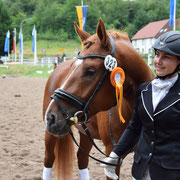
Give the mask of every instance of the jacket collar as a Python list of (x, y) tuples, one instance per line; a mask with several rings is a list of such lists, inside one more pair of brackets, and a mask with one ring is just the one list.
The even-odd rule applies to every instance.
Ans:
[(178, 101), (180, 101), (180, 75), (178, 75), (178, 78), (173, 87), (171, 88), (170, 89), (168, 93), (157, 106), (154, 112), (154, 116), (162, 112), (173, 105), (174, 104)]
[(163, 99), (157, 106), (154, 112), (153, 113), (152, 96), (152, 87), (151, 83), (148, 83), (146, 87), (141, 91), (141, 96), (143, 104), (144, 107), (148, 115), (151, 119), (153, 121), (155, 120), (152, 118), (165, 110), (170, 107), (178, 101), (180, 101), (180, 75), (178, 75), (178, 79), (174, 85), (169, 91), (168, 93)]

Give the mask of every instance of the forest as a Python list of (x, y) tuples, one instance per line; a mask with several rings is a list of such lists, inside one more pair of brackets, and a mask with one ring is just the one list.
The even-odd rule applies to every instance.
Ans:
[[(55, 40), (64, 41), (69, 39), (78, 40), (78, 38), (75, 32), (73, 25), (74, 21), (78, 22), (77, 13), (75, 7), (81, 5), (82, 0), (12, 0), (0, 0), (0, 45), (0, 53), (2, 56), (3, 52), (4, 42), (6, 33), (9, 29), (12, 34), (14, 28), (16, 28), (17, 34), (17, 38), (19, 33), (20, 25), (23, 19), (32, 18), (32, 19), (23, 23), (24, 40), (30, 40), (32, 37), (32, 32), (33, 26), (35, 23), (38, 35), (38, 39), (45, 40)], [(127, 0), (84, 0), (82, 4), (88, 6), (87, 14), (86, 31), (90, 33), (95, 33), (97, 24), (100, 17), (102, 18), (104, 22), (107, 29), (113, 29), (127, 32), (130, 38), (140, 29), (150, 22), (161, 20), (169, 18), (169, 10), (170, 0), (135, 0), (131, 1)], [(176, 18), (180, 18), (180, 1), (177, 1)], [(180, 29), (178, 26), (176, 30)]]

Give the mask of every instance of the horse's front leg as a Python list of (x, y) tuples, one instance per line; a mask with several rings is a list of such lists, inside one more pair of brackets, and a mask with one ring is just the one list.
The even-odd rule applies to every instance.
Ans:
[(53, 164), (55, 159), (54, 150), (56, 142), (56, 137), (50, 134), (46, 131), (45, 134), (45, 154), (44, 163), (43, 176), (43, 180), (50, 180), (51, 173)]
[[(88, 169), (89, 157), (82, 151), (80, 150), (82, 149), (78, 149), (77, 156), (78, 160), (78, 164), (79, 170), (80, 180), (89, 180), (89, 174)], [(81, 132), (80, 135), (80, 146), (89, 154), (90, 151), (92, 147), (92, 143), (90, 142), (88, 137), (87, 136), (82, 134)]]

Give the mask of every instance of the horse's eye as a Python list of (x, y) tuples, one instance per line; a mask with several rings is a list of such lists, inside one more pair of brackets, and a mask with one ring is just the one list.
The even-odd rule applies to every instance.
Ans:
[(85, 76), (94, 76), (96, 74), (96, 70), (92, 68), (88, 68), (90, 69), (86, 69), (85, 74), (84, 72)]

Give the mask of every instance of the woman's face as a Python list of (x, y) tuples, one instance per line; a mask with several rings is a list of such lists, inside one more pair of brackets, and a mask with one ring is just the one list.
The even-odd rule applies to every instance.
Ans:
[[(180, 62), (178, 59), (178, 57), (174, 55), (169, 54), (165, 52), (158, 50), (156, 50), (156, 53), (154, 58), (155, 72), (157, 76), (164, 76), (173, 72), (177, 66)], [(172, 76), (173, 78), (177, 73)]]

